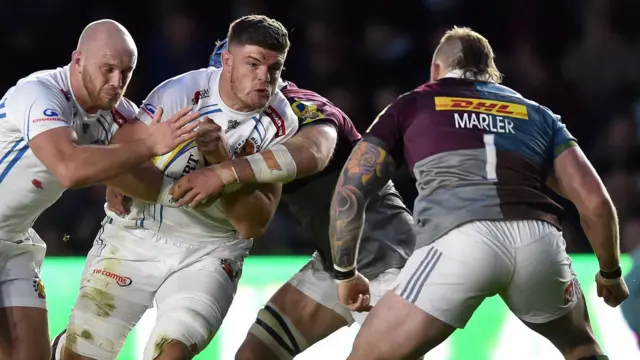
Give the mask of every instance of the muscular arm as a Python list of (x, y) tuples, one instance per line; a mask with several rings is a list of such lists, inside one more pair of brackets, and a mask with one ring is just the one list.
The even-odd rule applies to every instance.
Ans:
[[(299, 132), (282, 144), (286, 149), (292, 158), (295, 165), (295, 173), (286, 175), (283, 171), (274, 171), (268, 174), (256, 174), (250, 162), (250, 158), (256, 161), (266, 161), (264, 156), (273, 157), (271, 150), (266, 150), (261, 153), (251, 155), (247, 157), (236, 158), (231, 161), (238, 178), (238, 182), (242, 184), (286, 182), (312, 175), (324, 169), (331, 158), (337, 142), (337, 131), (333, 126), (326, 124), (320, 124), (316, 125), (303, 127)], [(284, 168), (285, 164), (280, 164), (280, 168)]]
[(118, 175), (124, 171), (129, 170), (141, 164), (149, 159), (154, 155), (153, 150), (146, 141), (132, 141), (125, 144), (101, 145), (87, 145), (81, 146), (76, 143), (75, 135), (69, 127), (60, 127), (41, 133), (29, 141), (29, 146), (38, 159), (51, 171), (65, 188), (77, 188), (96, 184)]
[(604, 185), (592, 165), (578, 146), (574, 146), (558, 155), (554, 163), (554, 173), (559, 193), (574, 203), (580, 215), (581, 224), (591, 244), (598, 259), (601, 270), (608, 271), (615, 270), (619, 265), (620, 254), (618, 221), (615, 208)]
[[(151, 161), (146, 161), (125, 173), (111, 179), (107, 179), (104, 184), (117, 190), (130, 197), (140, 200), (153, 203), (157, 202), (160, 192), (164, 177), (161, 171), (156, 168)], [(116, 132), (112, 139), (111, 144), (123, 144), (134, 141), (145, 134), (148, 126), (141, 121), (135, 119), (123, 127)]]
[(234, 192), (223, 195), (220, 199), (223, 209), (227, 217), (243, 238), (254, 238), (263, 235), (273, 217), (281, 196), (282, 184), (277, 184), (261, 184), (244, 186)]
[(382, 189), (391, 178), (395, 169), (395, 163), (388, 153), (382, 146), (382, 142), (371, 136), (366, 137), (355, 147), (342, 171), (335, 189), (331, 205), (330, 216), (330, 241), (333, 261), (337, 271), (347, 272), (355, 269), (360, 237), (364, 223), (364, 216), (365, 208), (370, 198)]

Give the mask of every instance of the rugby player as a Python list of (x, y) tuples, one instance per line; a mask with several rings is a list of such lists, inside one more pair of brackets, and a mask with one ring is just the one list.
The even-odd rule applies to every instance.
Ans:
[[(295, 179), (283, 186), (283, 199), (301, 226), (314, 242), (317, 251), (309, 262), (275, 293), (258, 315), (245, 340), (237, 352), (236, 359), (290, 359), (342, 327), (357, 322), (361, 324), (366, 313), (359, 313), (340, 305), (336, 284), (332, 277), (333, 267), (330, 255), (328, 232), (330, 199), (340, 171), (353, 147), (361, 138), (348, 116), (328, 100), (314, 92), (300, 88), (287, 80), (279, 85), (299, 119), (299, 131), (289, 140), (266, 151), (245, 157), (238, 157), (227, 163), (235, 168), (239, 183), (257, 183), (284, 182)], [(367, 209), (367, 222), (359, 255), (359, 270), (371, 281), (372, 293), (368, 303), (373, 304), (389, 289), (416, 244), (412, 229), (412, 216), (389, 180)], [(192, 173), (176, 184), (175, 198), (181, 199), (180, 191), (194, 191), (199, 195), (215, 187), (219, 178), (214, 169), (208, 170), (203, 169)], [(226, 46), (224, 41), (214, 51), (210, 65), (220, 67), (220, 54)], [(279, 163), (268, 172), (268, 159), (275, 158)]]
[(0, 99), (0, 144), (3, 150), (0, 156), (0, 185), (3, 189), (0, 199), (0, 250), (2, 254), (0, 280), (0, 357), (6, 359), (44, 360), (49, 358), (49, 341), (45, 291), (40, 276), (40, 270), (47, 247), (31, 227), (38, 216), (61, 196), (65, 189), (101, 183), (137, 166), (157, 155), (164, 154), (195, 135), (191, 130), (198, 124), (181, 127), (195, 118), (183, 111), (166, 123), (160, 123), (156, 119), (142, 129), (138, 126), (130, 125), (136, 130), (120, 137), (134, 141), (114, 145), (107, 145), (116, 131), (135, 115), (136, 106), (122, 97), (137, 61), (137, 49), (131, 36), (125, 28), (112, 20), (101, 20), (88, 25), (82, 33), (70, 64), (61, 68), (37, 72), (22, 79)]
[(365, 280), (356, 270), (356, 258), (365, 205), (387, 182), (397, 165), (407, 162), (416, 178), (419, 194), (415, 203), (414, 212), (417, 247), (398, 277), (397, 286), (385, 295), (372, 310), (357, 336), (349, 359), (415, 359), (441, 343), (458, 328), (463, 328), (484, 298), (499, 294), (514, 314), (533, 330), (550, 340), (567, 359), (606, 359), (591, 329), (584, 297), (566, 252), (558, 218), (562, 209), (543, 192), (547, 180), (551, 180), (558, 192), (573, 202), (580, 213), (582, 224), (598, 258), (600, 269), (595, 278), (599, 295), (612, 307), (619, 305), (628, 295), (619, 264), (618, 224), (614, 207), (599, 177), (557, 115), (500, 84), (501, 76), (496, 67), (492, 48), (483, 36), (467, 28), (453, 28), (444, 35), (433, 56), (430, 82), (400, 97), (379, 115), (352, 153), (343, 170), (332, 200), (331, 225), (332, 255), (341, 289), (350, 301), (366, 306), (360, 299), (367, 294)]
[[(55, 359), (116, 359), (128, 334), (154, 301), (158, 310), (156, 322), (143, 355), (143, 359), (190, 359), (205, 348), (216, 333), (232, 302), (242, 270), (243, 258), (248, 255), (254, 237), (262, 234), (272, 217), (280, 197), (281, 184), (261, 184), (254, 186), (244, 186), (224, 195), (210, 207), (197, 209), (174, 208), (134, 200), (129, 214), (123, 217), (108, 211), (102, 227), (88, 256), (80, 287), (80, 292), (65, 333), (59, 335), (54, 343)], [(201, 152), (196, 149), (195, 140), (182, 144), (167, 157), (153, 160), (168, 177), (176, 179), (206, 163), (216, 163), (238, 154), (268, 149), (284, 141), (297, 131), (298, 121), (286, 99), (276, 87), (289, 47), (288, 31), (278, 21), (262, 16), (253, 15), (240, 18), (231, 24), (228, 35), (230, 47), (222, 56), (224, 65), (223, 69), (209, 68), (192, 71), (168, 80), (156, 87), (146, 99), (137, 115), (144, 123), (149, 122), (158, 104), (163, 104), (168, 112), (193, 104), (201, 116), (208, 116), (197, 132), (224, 134), (220, 146)], [(232, 168), (222, 168), (220, 172), (230, 184), (235, 176)]]

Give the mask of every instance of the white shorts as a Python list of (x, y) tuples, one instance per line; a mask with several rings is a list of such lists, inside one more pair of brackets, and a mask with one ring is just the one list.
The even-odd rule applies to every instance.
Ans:
[[(351, 312), (340, 304), (337, 292), (337, 284), (331, 275), (323, 269), (323, 261), (318, 253), (314, 253), (312, 259), (287, 282), (315, 301), (334, 311), (347, 320), (349, 326), (355, 322), (362, 325), (368, 313), (369, 312)], [(400, 271), (399, 269), (389, 269), (370, 281), (371, 306), (375, 304), (388, 290), (391, 290)]]
[(46, 299), (45, 290), (40, 275), (40, 270), (46, 254), (46, 245), (33, 229), (29, 229), (24, 235), (11, 241), (0, 240), (0, 308), (9, 307), (34, 307), (46, 309)]
[(169, 340), (178, 340), (190, 347), (194, 355), (205, 348), (218, 330), (233, 300), (241, 274), (244, 255), (226, 256), (244, 245), (250, 246), (251, 240), (240, 240), (221, 245), (192, 245), (173, 242), (151, 230), (137, 229), (124, 229), (112, 224), (107, 220), (100, 231), (88, 256), (82, 278), (79, 296), (73, 310), (67, 330), (66, 346), (78, 354), (100, 360), (115, 359), (120, 351), (129, 332), (155, 300), (157, 307), (157, 320), (144, 353), (144, 359), (154, 359)]
[(546, 323), (567, 314), (577, 302), (580, 287), (571, 266), (571, 261), (565, 250), (565, 242), (560, 231), (547, 222), (530, 220), (526, 221), (477, 221), (465, 224), (452, 230), (431, 244), (415, 251), (399, 275), (395, 292), (431, 315), (457, 328), (463, 328), (485, 298), (499, 294), (513, 313), (527, 323)]

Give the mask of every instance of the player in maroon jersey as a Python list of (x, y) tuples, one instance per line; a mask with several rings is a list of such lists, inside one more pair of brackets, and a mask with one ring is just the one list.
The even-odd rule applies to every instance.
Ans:
[(444, 341), (458, 328), (463, 328), (485, 298), (500, 295), (513, 313), (529, 327), (550, 340), (567, 359), (591, 360), (606, 359), (592, 332), (582, 291), (571, 268), (558, 220), (560, 208), (543, 191), (548, 179), (556, 179), (559, 191), (576, 205), (585, 231), (593, 246), (601, 268), (595, 277), (599, 294), (610, 307), (618, 306), (628, 295), (619, 264), (618, 226), (613, 205), (600, 179), (558, 116), (500, 83), (501, 76), (495, 65), (493, 51), (485, 38), (468, 28), (454, 28), (445, 34), (434, 54), (431, 70), (431, 82), (401, 96), (381, 113), (350, 156), (338, 182), (332, 203), (331, 226), (331, 248), (336, 274), (349, 281), (338, 285), (350, 300), (367, 296), (367, 282), (355, 271), (360, 231), (366, 218), (364, 212), (369, 200), (391, 177), (397, 164), (407, 163), (415, 177), (418, 194), (414, 207), (416, 249), (399, 275), (396, 286), (381, 299), (371, 312), (355, 341), (349, 360), (415, 359)]

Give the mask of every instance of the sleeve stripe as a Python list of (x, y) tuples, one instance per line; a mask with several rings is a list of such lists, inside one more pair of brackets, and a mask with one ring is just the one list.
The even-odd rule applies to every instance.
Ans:
[(557, 146), (555, 149), (555, 155), (557, 156), (559, 155), (566, 150), (567, 150), (578, 145), (576, 141), (574, 140), (570, 140), (567, 142)]

